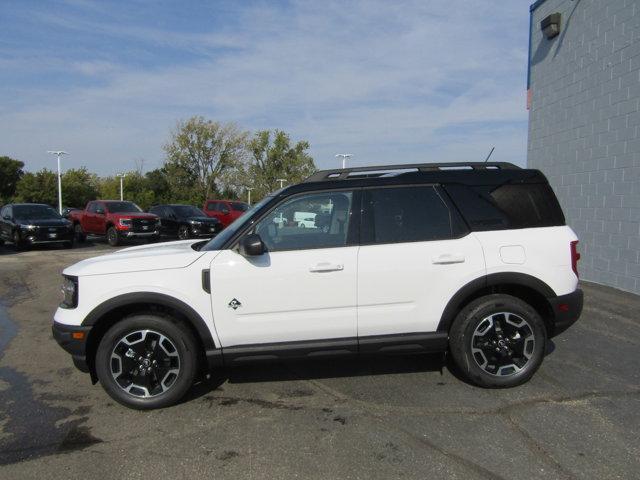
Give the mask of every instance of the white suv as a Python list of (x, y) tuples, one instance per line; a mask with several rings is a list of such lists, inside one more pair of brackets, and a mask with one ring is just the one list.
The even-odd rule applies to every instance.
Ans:
[[(521, 169), (507, 163), (465, 164), (427, 164), (356, 168), (319, 172), (300, 184), (287, 187), (263, 199), (211, 241), (183, 241), (129, 248), (77, 263), (64, 271), (63, 301), (54, 317), (53, 336), (72, 356), (77, 367), (91, 374), (115, 400), (134, 408), (158, 408), (178, 402), (197, 377), (213, 369), (243, 362), (377, 354), (421, 353), (450, 351), (458, 368), (471, 382), (484, 387), (511, 387), (527, 381), (541, 364), (548, 338), (568, 328), (582, 313), (582, 292), (578, 288), (576, 235), (565, 223), (562, 211), (545, 177), (537, 170)], [(294, 222), (277, 222), (282, 218), (295, 218), (296, 212), (314, 212), (316, 228), (302, 228)]]

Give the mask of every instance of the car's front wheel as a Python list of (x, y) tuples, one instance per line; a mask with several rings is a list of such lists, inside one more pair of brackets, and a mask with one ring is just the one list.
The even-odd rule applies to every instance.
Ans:
[(150, 409), (167, 407), (179, 401), (192, 385), (197, 369), (197, 344), (192, 334), (184, 327), (167, 318), (149, 314), (139, 314), (124, 319), (108, 330), (100, 342), (95, 359), (96, 373), (103, 387), (110, 396), (123, 405), (136, 409)]
[(119, 233), (115, 227), (111, 226), (108, 230), (107, 233), (107, 240), (109, 244), (109, 245), (114, 247), (119, 245), (121, 241)]
[(182, 225), (179, 227), (178, 234), (178, 238), (181, 240), (186, 240), (190, 238), (190, 234), (189, 227), (186, 225)]
[(543, 320), (534, 308), (525, 302), (513, 296), (501, 294), (493, 294), (478, 299), (470, 303), (457, 315), (449, 335), (450, 349), (456, 365), (471, 382), (484, 387), (511, 387), (519, 385), (529, 380), (540, 366), (544, 356), (547, 335)]

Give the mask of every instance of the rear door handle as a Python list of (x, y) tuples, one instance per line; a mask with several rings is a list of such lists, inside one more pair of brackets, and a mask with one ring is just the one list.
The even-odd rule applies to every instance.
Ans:
[(462, 254), (448, 254), (448, 253), (432, 257), (432, 264), (450, 264), (461, 263), (465, 262), (465, 256)]
[(308, 268), (310, 272), (320, 272), (341, 271), (344, 269), (344, 266), (341, 264), (330, 262), (321, 262)]

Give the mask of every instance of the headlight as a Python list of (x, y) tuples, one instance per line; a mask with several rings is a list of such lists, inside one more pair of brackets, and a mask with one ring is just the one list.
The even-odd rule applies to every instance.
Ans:
[(119, 220), (119, 224), (122, 226), (128, 227), (131, 226), (131, 219), (122, 218), (120, 219)]
[(25, 230), (31, 231), (36, 230), (37, 226), (33, 225), (21, 225), (21, 228)]
[(70, 309), (76, 308), (78, 303), (78, 277), (64, 276), (64, 278), (61, 290), (63, 297), (60, 307)]

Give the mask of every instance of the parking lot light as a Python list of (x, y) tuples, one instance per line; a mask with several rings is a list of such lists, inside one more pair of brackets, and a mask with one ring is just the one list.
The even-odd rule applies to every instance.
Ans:
[(352, 157), (354, 155), (352, 154), (336, 154), (335, 157), (337, 158), (341, 157), (342, 159), (342, 169), (345, 169), (346, 167), (346, 161), (347, 159)]
[(57, 168), (58, 190), (58, 204), (59, 214), (62, 215), (62, 197), (61, 174), (61, 170), (60, 157), (63, 155), (68, 155), (68, 153), (64, 151), (47, 151), (47, 153), (52, 154), (57, 156)]
[(120, 178), (120, 200), (123, 201), (123, 180), (126, 176), (126, 173), (119, 173), (115, 176)]

